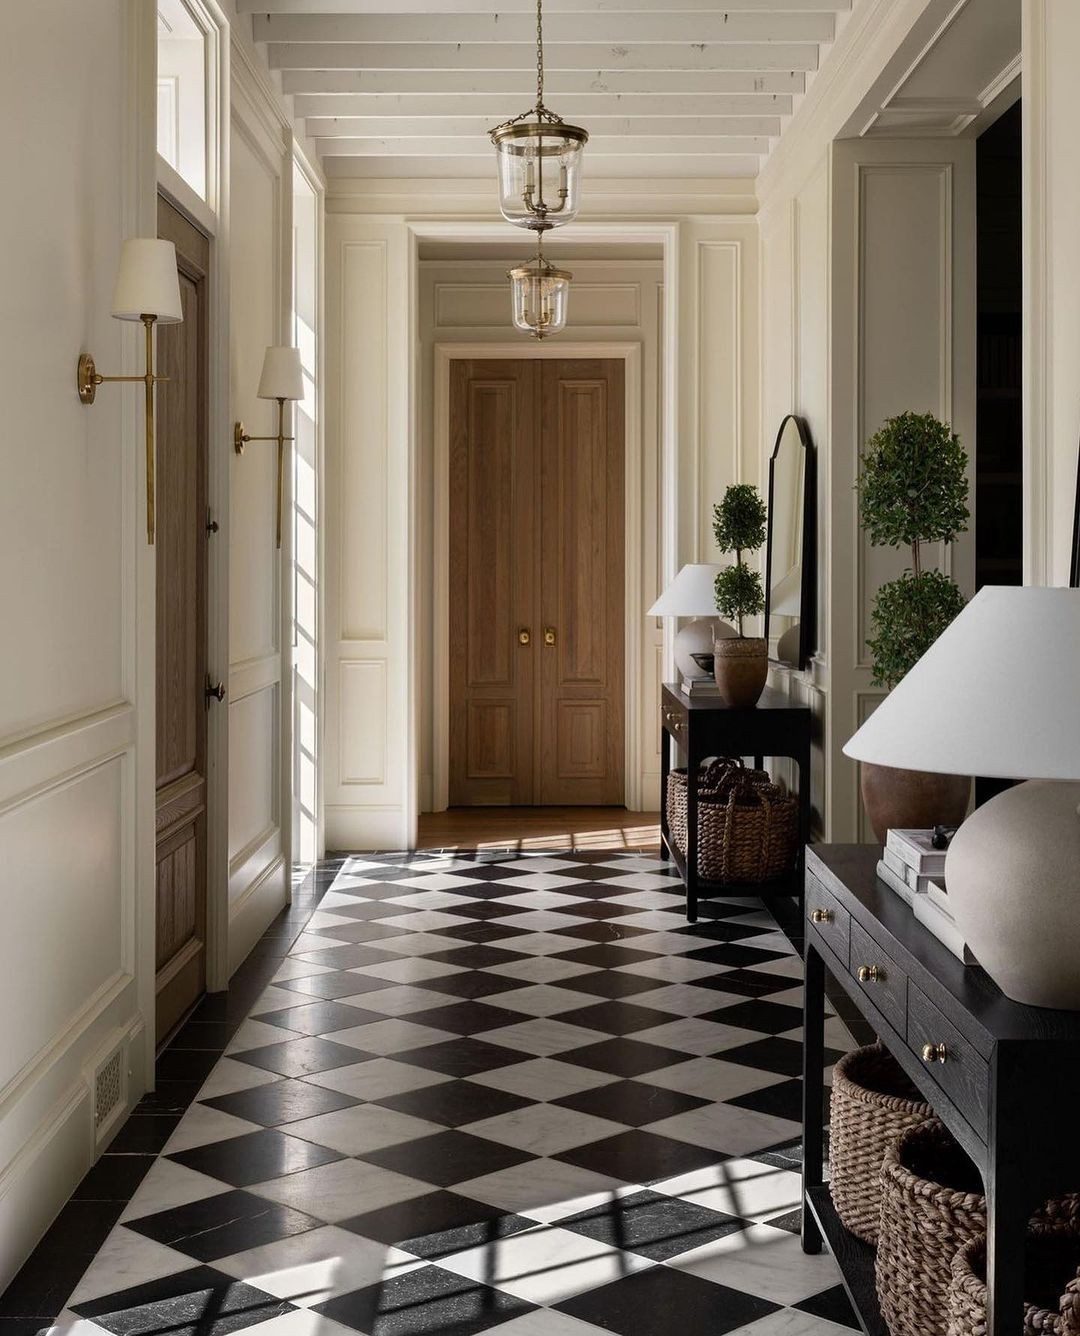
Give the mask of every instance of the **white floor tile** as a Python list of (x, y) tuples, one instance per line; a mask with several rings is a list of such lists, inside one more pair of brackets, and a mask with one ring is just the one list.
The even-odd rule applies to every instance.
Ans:
[(142, 1181), (131, 1200), (120, 1216), (120, 1223), (140, 1218), (231, 1190), (229, 1185), (168, 1159), (158, 1158)]
[(313, 1074), (305, 1078), (308, 1082), (365, 1100), (372, 1101), (451, 1080), (449, 1076), (386, 1058), (377, 1058), (372, 1060)]
[[(648, 1125), (646, 1130), (732, 1155), (751, 1154), (794, 1139), (801, 1135), (801, 1125), (795, 1122), (728, 1104), (712, 1104)], [(655, 1076), (649, 1076), (651, 1082), (658, 1083)]]
[(614, 1082), (617, 1078), (607, 1073), (586, 1069), (574, 1064), (561, 1063), (556, 1059), (541, 1058), (516, 1064), (470, 1078), (477, 1083), (508, 1091), (528, 1099), (543, 1101), (549, 1101)]
[(383, 979), (390, 983), (405, 983), (423, 981), (465, 972), (464, 967), (427, 959), (419, 955), (414, 957), (406, 956), (396, 960), (390, 960), (373, 965), (354, 968), (346, 972), (372, 978)]
[(781, 1304), (794, 1305), (841, 1282), (834, 1259), (826, 1252), (814, 1256), (803, 1253), (799, 1237), (785, 1230), (758, 1224), (685, 1253), (668, 1263), (672, 1268)]
[[(633, 1039), (703, 1056), (717, 1053), (762, 1038), (759, 1033), (737, 1027), (690, 1017), (686, 1017), (672, 1022), (634, 1033)], [(652, 1005), (647, 999), (652, 995), (646, 994), (642, 1005)]]
[(709, 988), (698, 987), (691, 983), (676, 983), (645, 992), (629, 1000), (651, 1008), (684, 1016), (696, 1016), (747, 1000), (740, 995), (726, 993)]
[(454, 1191), (460, 1195), (487, 1202), (513, 1213), (521, 1214), (545, 1223), (592, 1207), (610, 1199), (612, 1194), (624, 1194), (628, 1187), (623, 1181), (555, 1160), (542, 1159), (530, 1161), (456, 1185)]
[(339, 999), (343, 1002), (388, 1016), (399, 1017), (441, 1006), (457, 1003), (460, 999), (455, 996), (412, 985), (399, 985), (362, 993)]
[(624, 1125), (551, 1104), (539, 1103), (467, 1125), (462, 1131), (544, 1156), (549, 1156), (624, 1132)]
[(192, 1268), (197, 1264), (194, 1259), (119, 1225), (112, 1230), (68, 1300), (68, 1306), (75, 1305)]
[(431, 1192), (431, 1185), (379, 1167), (354, 1160), (345, 1160), (294, 1173), (251, 1187), (248, 1191), (332, 1223)]
[(261, 1130), (261, 1125), (196, 1102), (190, 1107), (166, 1144), (164, 1153), (173, 1154), (185, 1150)]
[(539, 983), (552, 983), (569, 979), (577, 975), (595, 972), (597, 967), (546, 956), (528, 958), (490, 966), (486, 973), (517, 979), (526, 979)]
[(597, 1031), (583, 1027), (564, 1023), (555, 1018), (547, 1017), (518, 1023), (486, 1032), (483, 1037), (486, 1041), (519, 1051), (528, 1052), (540, 1057), (547, 1057), (576, 1048), (603, 1041), (607, 1036)]
[(445, 1131), (440, 1125), (372, 1104), (364, 1104), (297, 1121), (280, 1127), (280, 1131), (335, 1150), (350, 1156), (358, 1156), (388, 1146)]
[(357, 1048), (365, 1052), (385, 1056), (456, 1038), (452, 1033), (429, 1026), (419, 1025), (398, 1016), (329, 1033), (323, 1037), (328, 1041)]
[(572, 978), (563, 986), (554, 987), (547, 984), (515, 989), (506, 993), (488, 995), (483, 1000), (485, 1004), (503, 1007), (510, 1012), (543, 1017), (556, 1015), (561, 1012), (588, 1006), (601, 1000), (594, 995), (574, 990)]
[(228, 1057), (223, 1057), (218, 1063), (199, 1091), (199, 1099), (205, 1100), (268, 1084), (283, 1079), (281, 1075)]
[(420, 1265), (416, 1260), (386, 1245), (375, 1243), (336, 1226), (326, 1226), (236, 1254), (214, 1263), (215, 1267), (264, 1291), (304, 1308), (312, 1307), (334, 1296), (376, 1284)]

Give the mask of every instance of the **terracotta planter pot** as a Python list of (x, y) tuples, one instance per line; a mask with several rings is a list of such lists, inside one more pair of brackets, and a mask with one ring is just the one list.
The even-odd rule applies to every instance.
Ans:
[(861, 766), (861, 793), (864, 806), (878, 843), (884, 844), (889, 829), (928, 829), (937, 825), (958, 826), (963, 822), (969, 804), (971, 777), (893, 768), (865, 762)]
[(765, 686), (768, 668), (767, 645), (765, 638), (734, 637), (714, 640), (714, 674), (722, 700), (730, 707), (749, 708), (756, 704)]

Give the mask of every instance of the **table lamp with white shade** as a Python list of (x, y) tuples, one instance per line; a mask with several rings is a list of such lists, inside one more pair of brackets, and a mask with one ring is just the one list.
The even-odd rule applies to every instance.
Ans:
[(684, 681), (711, 677), (694, 659), (694, 655), (712, 655), (714, 638), (726, 638), (736, 635), (735, 629), (717, 617), (714, 586), (717, 573), (723, 569), (719, 564), (685, 564), (649, 610), (647, 615), (662, 617), (690, 617), (696, 619), (679, 629), (673, 643), (675, 663)]
[(1029, 781), (1005, 790), (972, 813), (955, 834), (946, 858), (945, 878), (950, 907), (972, 953), (1010, 999), (1039, 1006), (1080, 1009), (1080, 729), (1080, 589), (986, 587), (981, 590), (842, 749), (853, 759), (895, 767)]

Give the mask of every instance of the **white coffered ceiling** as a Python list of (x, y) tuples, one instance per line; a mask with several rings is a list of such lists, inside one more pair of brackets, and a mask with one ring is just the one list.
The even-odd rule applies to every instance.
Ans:
[[(590, 130), (587, 171), (592, 177), (755, 177), (855, 0), (545, 0), (546, 100), (561, 116)], [(529, 108), (535, 97), (535, 0), (497, 0), (495, 13), (476, 0), (237, 0), (295, 107), (331, 176), (480, 177), (492, 172), (489, 127)]]

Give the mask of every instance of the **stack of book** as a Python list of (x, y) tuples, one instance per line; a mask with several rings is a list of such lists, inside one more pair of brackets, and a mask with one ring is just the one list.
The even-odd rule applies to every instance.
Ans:
[(889, 829), (884, 854), (877, 867), (878, 877), (911, 907), (916, 918), (965, 964), (976, 963), (950, 910), (944, 879), (946, 851), (935, 849), (932, 844), (932, 830)]
[(694, 678), (683, 678), (681, 685), (682, 693), (691, 698), (719, 698), (719, 690), (714, 677), (710, 676), (703, 676)]

